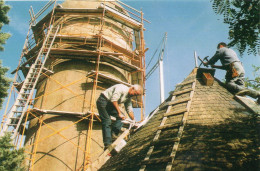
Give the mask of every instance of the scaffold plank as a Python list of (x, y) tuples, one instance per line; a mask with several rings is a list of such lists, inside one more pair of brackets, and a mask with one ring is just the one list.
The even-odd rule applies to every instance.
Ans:
[[(99, 52), (95, 51), (84, 50), (68, 49), (62, 49), (52, 48), (52, 49), (49, 56), (57, 58), (74, 59), (85, 59), (91, 61), (96, 61), (96, 59), (99, 54)], [(122, 60), (115, 56), (119, 56), (123, 54), (119, 53), (105, 52), (100, 52), (100, 58), (101, 62), (107, 62), (113, 65), (123, 69), (130, 72), (140, 70), (140, 68), (136, 66)]]
[[(102, 73), (98, 73), (98, 80), (100, 81), (114, 85), (115, 84), (123, 84), (130, 87), (132, 85), (128, 83), (117, 79), (111, 77)], [(88, 77), (89, 75), (89, 78), (95, 79), (95, 75), (93, 75), (97, 73), (97, 72), (92, 70), (92, 71), (87, 74)]]

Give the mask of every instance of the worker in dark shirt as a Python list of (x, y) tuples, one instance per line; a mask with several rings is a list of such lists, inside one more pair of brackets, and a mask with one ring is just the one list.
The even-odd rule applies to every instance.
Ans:
[[(226, 74), (225, 78), (227, 87), (233, 92), (238, 94), (236, 95), (247, 95), (253, 98), (258, 98), (258, 104), (260, 101), (260, 92), (258, 91), (253, 90), (245, 88), (245, 84), (244, 79), (245, 71), (242, 65), (242, 64), (236, 54), (232, 49), (228, 48), (227, 47), (226, 43), (222, 42), (218, 44), (216, 53), (215, 54), (208, 62), (202, 62), (205, 66), (209, 65), (213, 68), (221, 69), (226, 70)], [(222, 66), (213, 65), (218, 61), (219, 59), (222, 65)]]

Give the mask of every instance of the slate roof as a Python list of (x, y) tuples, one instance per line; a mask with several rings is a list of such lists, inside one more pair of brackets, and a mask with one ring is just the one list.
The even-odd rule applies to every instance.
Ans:
[(255, 114), (249, 110), (226, 89), (225, 85), (216, 79), (212, 86), (205, 86), (201, 78), (197, 78), (198, 69), (194, 69), (188, 77), (180, 84), (176, 86), (176, 88), (159, 108), (159, 109), (147, 123), (133, 134), (125, 147), (116, 155), (111, 158), (100, 170), (111, 170), (124, 171), (129, 170), (133, 171), (138, 170), (169, 170), (256, 170), (260, 169), (259, 159), (260, 123), (259, 115)]

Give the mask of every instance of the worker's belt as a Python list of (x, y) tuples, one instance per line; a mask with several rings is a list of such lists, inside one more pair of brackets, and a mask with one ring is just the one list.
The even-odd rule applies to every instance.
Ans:
[(238, 71), (236, 69), (235, 70), (234, 63), (239, 62), (242, 64), (240, 61), (235, 61), (231, 63), (230, 62), (227, 72), (227, 74), (232, 78), (238, 77), (239, 75)]
[(100, 96), (106, 99), (107, 100), (108, 100), (106, 96), (102, 93), (101, 92)]

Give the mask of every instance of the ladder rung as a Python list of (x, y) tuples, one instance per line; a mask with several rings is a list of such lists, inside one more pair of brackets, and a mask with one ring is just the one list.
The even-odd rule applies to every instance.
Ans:
[(6, 124), (9, 126), (17, 126), (17, 124)]
[(35, 82), (27, 82), (23, 84), (28, 85), (30, 85)]
[(181, 139), (176, 137), (174, 138), (163, 139), (161, 140), (159, 139), (155, 141), (151, 142), (152, 147), (153, 146), (160, 145), (173, 145), (173, 143), (178, 141)]
[(20, 101), (27, 101), (27, 99), (17, 99)]
[(160, 163), (164, 163), (172, 161), (172, 157), (168, 156), (170, 157), (155, 158), (153, 159), (143, 160), (142, 163), (144, 165), (148, 165), (149, 164), (154, 165)]
[(21, 93), (19, 94), (25, 95), (29, 95), (31, 93)]
[(22, 111), (12, 111), (15, 113), (22, 113)]
[(22, 97), (27, 97), (31, 94), (29, 93), (25, 93), (27, 94), (22, 94), (21, 93)]
[[(28, 74), (34, 75), (37, 73), (35, 72), (33, 72), (31, 73)], [(33, 78), (32, 76), (31, 78)]]
[(182, 124), (182, 122), (178, 123), (170, 124), (168, 124), (161, 126), (158, 127), (158, 130), (168, 129), (173, 128), (179, 128)]
[(185, 112), (187, 112), (187, 108), (184, 109), (176, 110), (172, 112), (168, 113), (166, 113), (165, 112), (164, 117), (168, 117), (169, 116), (183, 114)]
[(10, 117), (10, 119), (15, 120), (19, 120), (21, 118), (14, 117)]
[(180, 91), (173, 92), (172, 96), (173, 95), (174, 96), (182, 94), (189, 92), (193, 90), (192, 88), (188, 88), (190, 89), (187, 89)]
[(176, 87), (182, 86), (190, 84), (194, 82), (194, 80), (190, 80), (190, 81), (183, 82), (179, 84), (176, 85)]
[(26, 105), (16, 105), (14, 106), (20, 107), (24, 107)]
[(165, 106), (173, 105), (186, 102), (190, 100), (192, 98), (188, 97), (186, 98), (185, 98), (178, 100), (168, 102), (163, 106), (161, 107), (167, 107)]

